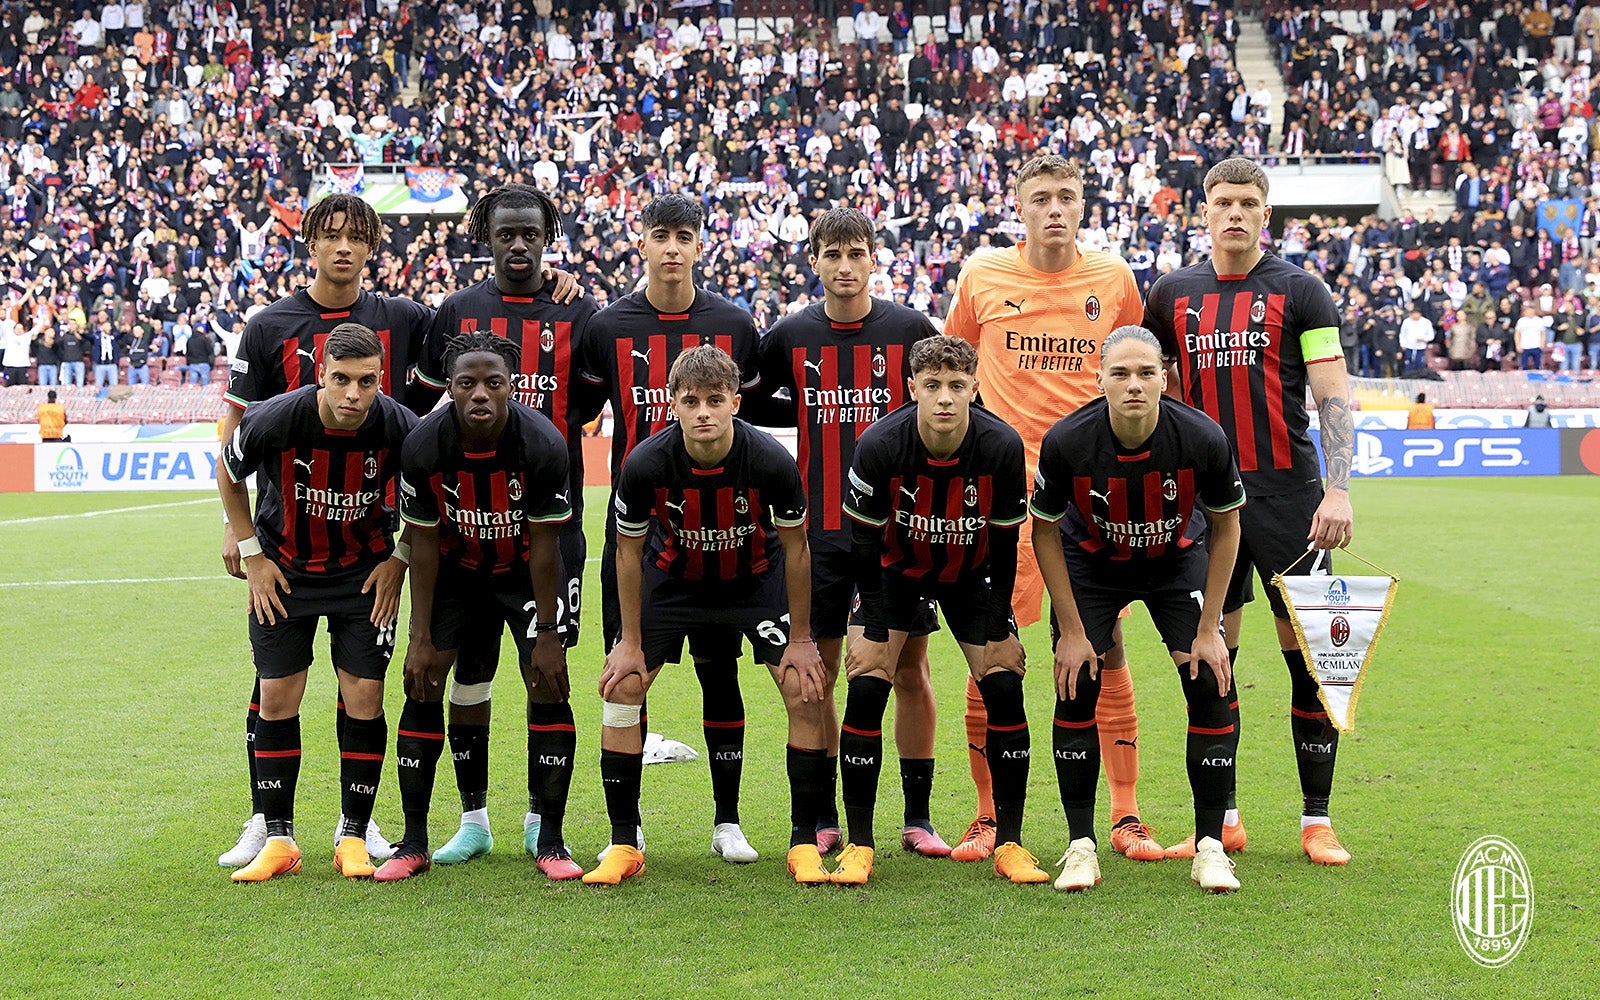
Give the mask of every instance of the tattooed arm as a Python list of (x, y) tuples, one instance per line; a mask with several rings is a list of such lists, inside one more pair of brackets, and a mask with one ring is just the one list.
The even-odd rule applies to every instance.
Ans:
[(1313, 518), (1307, 539), (1321, 549), (1347, 546), (1353, 537), (1353, 513), (1349, 496), (1349, 485), (1355, 438), (1348, 375), (1341, 361), (1328, 361), (1307, 366), (1311, 392), (1319, 412), (1321, 443), (1327, 472), (1326, 493)]

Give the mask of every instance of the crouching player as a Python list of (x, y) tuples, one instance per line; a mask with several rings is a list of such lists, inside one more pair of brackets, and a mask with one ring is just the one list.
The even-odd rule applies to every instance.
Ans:
[(1176, 664), (1188, 707), (1187, 765), (1194, 801), (1197, 847), (1191, 877), (1207, 891), (1233, 891), (1240, 887), (1220, 840), (1228, 793), (1233, 786), (1237, 737), (1229, 697), (1231, 669), (1221, 629), (1222, 608), (1239, 542), (1239, 511), (1246, 499), (1225, 432), (1201, 412), (1162, 395), (1166, 380), (1159, 341), (1143, 327), (1123, 326), (1105, 338), (1097, 381), (1105, 395), (1057, 422), (1044, 436), (1031, 504), (1034, 548), (1052, 603), (1057, 699), (1053, 744), (1059, 787), (1071, 837), (1055, 887), (1065, 891), (1086, 890), (1101, 881), (1092, 819), (1101, 760), (1096, 718), (1102, 659), (1111, 646), (1119, 609), (1143, 600)]
[(914, 344), (909, 358), (911, 400), (867, 429), (857, 442), (844, 509), (855, 522), (852, 547), (865, 631), (847, 650), (848, 695), (840, 740), (842, 790), (850, 839), (831, 881), (859, 885), (871, 875), (874, 847), (872, 824), (882, 750), (882, 721), (896, 666), (926, 598), (937, 599), (989, 711), (986, 757), (993, 776), (998, 848), (994, 853), (996, 874), (1022, 884), (1049, 880), (1020, 842), (1030, 751), (1022, 691), (1024, 656), (1011, 617), (1019, 528), (1026, 515), (1023, 441), (1014, 429), (987, 411), (971, 405), (978, 386), (976, 349), (957, 337), (933, 336)]
[[(413, 532), (410, 643), (405, 662), (405, 703), (397, 737), (398, 777), (407, 830), (394, 855), (375, 875), (380, 882), (404, 879), (429, 869), (428, 815), (438, 760), (444, 744), (443, 679), (454, 663), (455, 675), (451, 690), (453, 724), (465, 722), (481, 735), (472, 757), (484, 770), (471, 787), (487, 788), (488, 692), (498, 664), (502, 629), (510, 624), (527, 692), (529, 783), (543, 807), (536, 857), (539, 870), (554, 881), (583, 875), (563, 845), (562, 826), (576, 743), (562, 632), (560, 526), (570, 519), (567, 443), (546, 416), (510, 398), (521, 351), (512, 341), (486, 331), (452, 339), (442, 359), (450, 405), (428, 415), (406, 441), (403, 454), (402, 514)], [(485, 801), (465, 802), (468, 817), (485, 831), (489, 828)]]
[(675, 421), (642, 442), (624, 461), (616, 486), (616, 561), (622, 637), (607, 656), (599, 687), (603, 703), (601, 774), (613, 840), (599, 867), (583, 877), (587, 884), (615, 884), (644, 870), (643, 854), (636, 845), (642, 764), (641, 704), (662, 663), (680, 660), (684, 639), (746, 636), (780, 688), (789, 717), (788, 767), (792, 825), (789, 869), (802, 884), (829, 881), (814, 840), (827, 793), (827, 741), (823, 710), (824, 670), (810, 631), (810, 563), (807, 545), (805, 492), (794, 460), (776, 440), (738, 420), (740, 371), (727, 353), (709, 344), (683, 351), (670, 368), (667, 387)]
[[(231, 873), (235, 882), (256, 882), (299, 871), (302, 859), (293, 832), (294, 802), (301, 755), (299, 715), (319, 619), (328, 618), (333, 663), (348, 717), (341, 746), (342, 823), (333, 866), (348, 878), (374, 874), (365, 839), (388, 737), (383, 712), (383, 680), (392, 652), (399, 595), (406, 568), (405, 541), (397, 551), (390, 538), (394, 511), (384, 502), (399, 472), (402, 445), (417, 418), (381, 390), (385, 348), (376, 333), (361, 324), (341, 323), (328, 334), (317, 382), (251, 406), (223, 450), (219, 492), (241, 556), (249, 588), (249, 633), (261, 694), (254, 744), (255, 778), (269, 838), (251, 863)], [(253, 521), (245, 481), (258, 473), (257, 509)]]

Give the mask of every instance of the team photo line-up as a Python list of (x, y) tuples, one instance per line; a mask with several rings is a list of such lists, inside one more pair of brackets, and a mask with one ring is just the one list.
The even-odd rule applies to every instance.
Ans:
[[(1353, 530), (1348, 484), (1354, 433), (1337, 314), (1326, 285), (1261, 247), (1271, 212), (1266, 173), (1245, 157), (1220, 161), (1203, 181), (1211, 258), (1159, 277), (1144, 300), (1120, 255), (1079, 250), (1083, 179), (1072, 160), (1041, 153), (1012, 178), (1024, 240), (969, 260), (940, 333), (924, 314), (868, 295), (876, 242), (870, 218), (839, 207), (812, 222), (807, 252), (825, 294), (759, 335), (752, 315), (695, 283), (705, 209), (678, 193), (647, 202), (637, 237), (646, 283), (602, 310), (571, 275), (541, 264), (561, 225), (553, 202), (536, 188), (507, 184), (482, 197), (465, 221), (469, 237), (492, 248), (493, 274), (431, 308), (362, 287), (384, 224), (360, 197), (332, 194), (306, 212), (300, 233), (316, 266), (312, 282), (252, 318), (230, 367), (220, 470), (226, 570), (248, 583), (248, 629), (256, 677), (245, 724), (252, 810), (236, 845), (218, 859), (242, 883), (299, 871), (293, 816), (301, 754), (300, 713), (319, 620), (326, 619), (336, 680), (341, 805), (332, 863), (344, 876), (394, 882), (488, 854), (494, 844), (487, 812), (490, 687), (509, 626), (526, 692), (529, 803), (522, 844), (548, 879), (614, 885), (646, 870), (639, 805), (648, 691), (663, 664), (689, 656), (700, 685), (713, 803), (711, 850), (732, 863), (757, 861), (738, 816), (746, 714), (736, 671), (744, 640), (769, 669), (786, 709), (792, 835), (786, 865), (797, 883), (866, 884), (873, 869), (884, 716), (891, 694), (904, 804), (901, 845), (914, 855), (984, 861), (1015, 884), (1051, 881), (1021, 835), (1031, 750), (1019, 629), (1050, 613), (1055, 709), (1048, 730), (1069, 837), (1054, 886), (1076, 892), (1101, 882), (1094, 809), (1102, 767), (1110, 790), (1110, 848), (1134, 860), (1190, 859), (1191, 880), (1212, 893), (1239, 889), (1232, 858), (1248, 841), (1235, 800), (1241, 608), (1274, 572), (1324, 573)], [(580, 642), (584, 430), (608, 405), (614, 421), (601, 576), (600, 770), (611, 843), (586, 873), (562, 835), (577, 742), (566, 656)], [(1143, 601), (1172, 658), (1187, 707), (1186, 763), (1194, 801), (1194, 833), (1165, 848), (1139, 818), (1137, 719), (1120, 618)], [(1302, 792), (1302, 848), (1313, 863), (1348, 864), (1328, 814), (1338, 742), (1276, 589), (1266, 587), (1291, 685), (1291, 731)], [(930, 823), (935, 717), (927, 651), (940, 613), (969, 668), (965, 717), (976, 817), (952, 847)], [(411, 576), (403, 709), (392, 736), (405, 833), (392, 844), (370, 819), (391, 736), (382, 701), (405, 579)], [(428, 806), (447, 743), (463, 808), (455, 834), (432, 848)], [(797, 427), (796, 456), (758, 426)], [(1309, 434), (1308, 391), (1320, 414), (1322, 464)]]

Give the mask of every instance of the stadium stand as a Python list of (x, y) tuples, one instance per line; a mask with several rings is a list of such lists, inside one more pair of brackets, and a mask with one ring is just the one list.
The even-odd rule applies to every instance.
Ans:
[[(229, 348), (254, 310), (307, 281), (307, 262), (292, 233), (308, 199), (371, 168), (450, 167), (468, 201), (507, 179), (540, 184), (557, 198), (567, 235), (560, 257), (604, 302), (633, 287), (643, 269), (630, 237), (641, 202), (669, 189), (695, 191), (709, 204), (706, 280), (768, 324), (818, 294), (803, 252), (809, 217), (839, 202), (873, 216), (883, 234), (873, 292), (941, 316), (965, 256), (1020, 235), (1006, 202), (1007, 175), (1038, 148), (1073, 155), (1085, 169), (1084, 245), (1127, 255), (1142, 283), (1206, 254), (1198, 184), (1210, 163), (1242, 152), (1274, 163), (1319, 157), (1379, 166), (1404, 209), (1394, 216), (1276, 218), (1279, 253), (1325, 278), (1345, 313), (1351, 371), (1378, 377), (1387, 324), (1417, 303), (1435, 327), (1426, 367), (1447, 381), (1425, 387), (1443, 405), (1525, 406), (1532, 377), (1558, 405), (1600, 405), (1599, 169), (1592, 90), (1600, 8), (1530, 3), (1233, 8), (1229, 3), (1087, 0), (876, 3), (576, 1), (543, 17), (531, 0), (418, 3), (400, 0), (28, 4), (3, 0), (0, 20), (0, 335), (27, 335), (30, 365), (9, 367), (0, 417), (31, 410), (53, 353), (45, 332), (112, 332), (121, 384), (137, 328), (148, 334), (150, 383), (117, 400), (78, 386), (59, 387), (73, 423), (213, 419)], [(487, 274), (488, 261), (449, 216), (389, 215), (390, 238), (372, 266), (372, 287), (430, 303)], [(220, 348), (210, 387), (185, 388), (180, 367), (189, 336), (214, 337)], [(1248, 83), (1238, 68), (1241, 48), (1262, 49), (1277, 78)], [(1544, 323), (1535, 352), (1518, 351), (1516, 326), (1525, 315)], [(1450, 331), (1471, 329), (1472, 350), (1449, 351)]]

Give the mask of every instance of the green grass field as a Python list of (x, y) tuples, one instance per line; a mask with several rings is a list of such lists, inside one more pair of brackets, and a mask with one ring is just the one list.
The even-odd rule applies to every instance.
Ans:
[[(0, 497), (0, 590), (5, 696), (0, 705), (0, 996), (228, 996), (890, 997), (1067, 996), (1592, 997), (1600, 899), (1587, 846), (1600, 817), (1594, 720), (1600, 716), (1595, 525), (1600, 479), (1362, 481), (1356, 485), (1357, 551), (1402, 577), (1399, 600), (1361, 697), (1358, 732), (1343, 739), (1332, 813), (1355, 862), (1343, 871), (1313, 867), (1298, 850), (1299, 795), (1287, 725), (1288, 681), (1262, 601), (1250, 607), (1240, 666), (1244, 717), (1239, 796), (1251, 843), (1238, 862), (1242, 893), (1208, 898), (1189, 883), (1186, 861), (1139, 865), (1102, 849), (1103, 885), (1080, 896), (998, 882), (989, 867), (907, 857), (893, 844), (900, 803), (894, 761), (884, 768), (879, 864), (865, 890), (798, 889), (784, 873), (787, 821), (781, 706), (763, 670), (744, 672), (749, 721), (742, 819), (762, 861), (737, 868), (709, 854), (710, 793), (704, 761), (646, 768), (643, 800), (649, 871), (615, 890), (546, 883), (520, 849), (526, 758), (515, 668), (502, 671), (489, 800), (500, 845), (490, 858), (392, 886), (346, 882), (330, 869), (336, 798), (332, 676), (319, 658), (304, 709), (306, 747), (297, 814), (305, 872), (259, 886), (233, 886), (214, 858), (233, 843), (248, 806), (240, 728), (250, 681), (241, 584), (219, 574), (217, 502), (175, 494)], [(1513, 964), (1497, 971), (1474, 966), (1455, 941), (1449, 907), (1452, 873), (1466, 845), (1486, 833), (1510, 837), (1527, 857), (1537, 901), (1531, 939)], [(1127, 625), (1142, 725), (1141, 807), (1165, 843), (1182, 837), (1190, 824), (1180, 687), (1142, 609)], [(598, 778), (597, 622), (571, 660), (580, 749), (566, 838), (588, 866), (607, 833)], [(963, 672), (952, 642), (941, 634), (931, 648), (941, 713), (934, 821), (953, 842), (972, 813), (960, 715)], [(1035, 669), (1027, 683), (1036, 750), (1025, 841), (1048, 866), (1067, 840), (1048, 751), (1048, 634), (1037, 625), (1023, 635)], [(670, 667), (651, 695), (651, 729), (700, 747), (699, 696), (691, 669)], [(436, 844), (454, 829), (458, 805), (446, 756), (433, 802)], [(402, 823), (392, 761), (386, 764), (376, 817), (396, 837)], [(587, 616), (598, 618), (598, 587), (591, 561)], [(388, 695), (391, 728), (402, 701), (397, 682)], [(591, 521), (604, 511), (591, 489)]]

